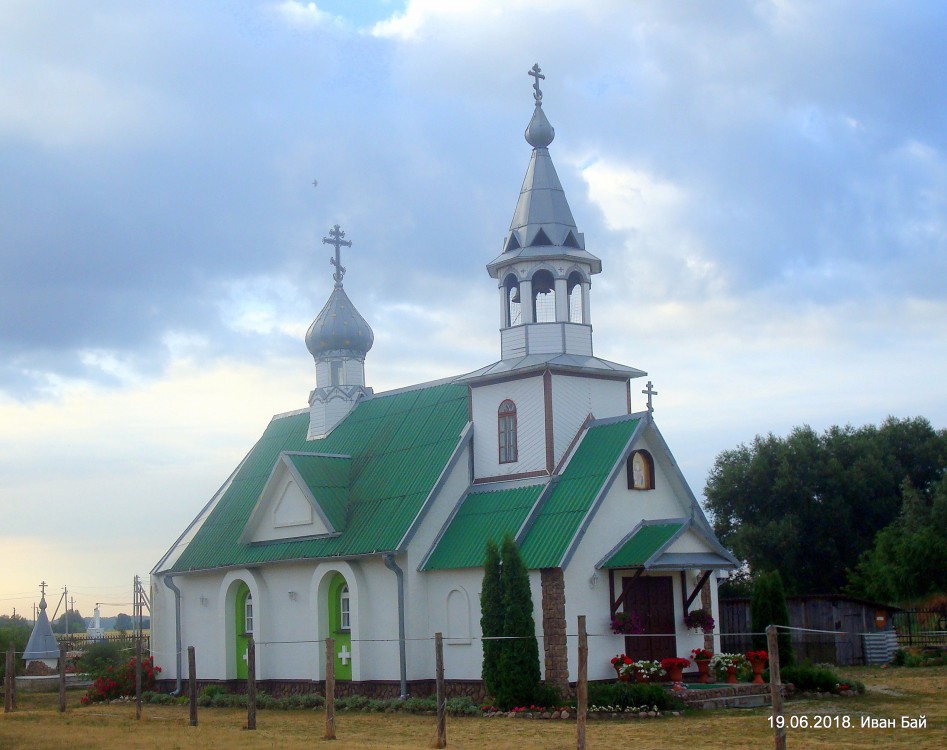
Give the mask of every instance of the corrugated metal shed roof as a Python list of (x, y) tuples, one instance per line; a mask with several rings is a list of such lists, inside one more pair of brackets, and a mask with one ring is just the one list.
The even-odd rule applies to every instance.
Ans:
[(421, 570), (431, 570), (478, 567), (483, 565), (486, 542), (491, 539), (499, 544), (506, 534), (515, 535), (545, 487), (546, 483), (499, 490), (470, 492), (442, 535), (434, 550), (423, 565)]
[[(467, 421), (467, 387), (446, 383), (380, 395), (362, 402), (324, 439), (306, 441), (309, 413), (303, 412), (273, 419), (246, 459), (219, 502), (172, 567), (173, 572), (252, 564), (300, 558), (364, 554), (395, 549), (421, 508), (456, 447)], [(344, 532), (336, 537), (239, 545), (239, 537), (281, 452), (322, 453), (352, 455)]]
[(600, 568), (626, 568), (642, 566), (664, 546), (685, 525), (686, 521), (673, 521), (664, 523), (659, 522), (642, 524), (624, 543), (600, 564)]
[(528, 568), (533, 569), (559, 566), (582, 523), (618, 461), (639, 423), (639, 417), (594, 424), (588, 430), (559, 480), (557, 485), (543, 505), (520, 547), (523, 559)]

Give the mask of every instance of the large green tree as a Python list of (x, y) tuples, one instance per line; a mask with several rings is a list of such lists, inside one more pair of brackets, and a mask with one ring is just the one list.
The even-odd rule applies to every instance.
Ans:
[(491, 538), (486, 545), (484, 565), (484, 574), (480, 598), (481, 606), (481, 630), (483, 637), (483, 657), (482, 676), (488, 695), (496, 696), (499, 685), (501, 640), (491, 640), (502, 636), (504, 623), (501, 581), (501, 565), (499, 548)]
[(718, 455), (704, 491), (719, 539), (750, 566), (751, 571), (780, 570), (789, 594), (837, 593), (847, 584), (847, 571), (855, 566), (863, 552), (871, 548), (879, 531), (895, 521), (902, 507), (902, 483), (906, 480), (926, 498), (947, 465), (947, 430), (935, 431), (924, 418), (902, 419), (889, 418), (879, 427), (832, 427), (820, 435), (807, 426), (795, 428), (788, 437), (758, 436), (750, 443)]
[(879, 532), (870, 551), (865, 553), (851, 577), (849, 593), (866, 598), (897, 603), (906, 605), (933, 594), (947, 593), (947, 475), (927, 495), (906, 484), (904, 488), (904, 501), (899, 515), (895, 522)]
[(70, 634), (75, 633), (82, 633), (86, 632), (85, 620), (77, 610), (67, 610), (64, 614), (59, 616), (51, 626), (53, 633), (66, 633), (66, 623), (68, 618), (68, 631)]

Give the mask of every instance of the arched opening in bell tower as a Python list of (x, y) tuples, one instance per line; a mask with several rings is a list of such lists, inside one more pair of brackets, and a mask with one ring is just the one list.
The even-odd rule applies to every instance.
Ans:
[(576, 323), (585, 323), (584, 316), (584, 311), (583, 288), (582, 283), (584, 280), (581, 274), (577, 271), (573, 271), (569, 276), (567, 282), (567, 287), (569, 314), (569, 322)]
[(520, 291), (519, 283), (517, 277), (512, 273), (507, 275), (504, 281), (504, 307), (503, 326), (507, 327), (522, 324), (522, 317)]
[(533, 299), (534, 321), (540, 323), (556, 321), (555, 285), (553, 275), (548, 270), (540, 269), (532, 276), (532, 293)]

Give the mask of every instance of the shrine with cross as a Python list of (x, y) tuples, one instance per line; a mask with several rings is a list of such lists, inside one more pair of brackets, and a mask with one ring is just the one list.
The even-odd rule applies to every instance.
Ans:
[[(258, 442), (152, 571), (152, 642), (166, 681), (180, 679), (185, 670), (175, 657), (192, 644), (205, 656), (202, 679), (226, 681), (246, 677), (246, 639), (256, 641), (258, 680), (318, 688), (326, 670), (323, 640), (333, 637), (335, 677), (351, 692), (383, 696), (426, 693), (436, 670), (430, 637), (443, 632), (448, 688), (469, 695), (479, 686), (483, 656), (479, 604), (485, 544), (511, 534), (519, 546), (534, 591), (534, 619), (541, 631), (543, 678), (566, 695), (577, 674), (577, 643), (567, 635), (579, 614), (588, 617), (590, 680), (614, 677), (609, 659), (621, 651), (640, 659), (687, 655), (695, 647), (719, 648), (719, 638), (688, 629), (684, 615), (697, 606), (717, 613), (717, 577), (739, 562), (720, 545), (654, 421), (654, 383), (639, 392), (631, 384), (647, 372), (602, 358), (593, 347), (593, 278), (602, 272), (602, 261), (586, 247), (549, 152), (556, 134), (543, 108), (545, 76), (537, 63), (531, 68), (533, 111), (524, 135), (532, 153), (510, 222), (486, 271), (497, 291), (498, 360), (472, 371), (376, 394), (366, 383), (365, 361), (375, 339), (371, 328), (349, 297), (343, 282), (358, 285), (359, 231), (334, 224), (321, 242), (333, 247), (332, 272), (316, 280), (329, 296), (304, 337), (316, 371), (307, 406), (274, 416)], [(635, 613), (645, 632), (633, 640), (611, 624), (619, 612)], [(471, 336), (492, 322), (470, 320)], [(629, 303), (628, 327), (637, 325)]]

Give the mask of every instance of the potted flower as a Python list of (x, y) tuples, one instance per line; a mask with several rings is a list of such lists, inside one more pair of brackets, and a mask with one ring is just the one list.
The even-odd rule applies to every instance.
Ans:
[(644, 632), (644, 627), (639, 616), (635, 613), (631, 612), (618, 612), (612, 619), (610, 625), (613, 633), (620, 634), (640, 634)]
[(638, 660), (624, 668), (634, 675), (636, 681), (643, 682), (647, 682), (660, 677), (666, 674), (666, 672), (658, 661), (652, 660)]
[(753, 671), (753, 676), (752, 683), (759, 684), (763, 683), (762, 673), (768, 659), (768, 654), (766, 650), (758, 650), (754, 651), (750, 651), (745, 654), (747, 660), (749, 661)]
[(683, 678), (683, 670), (690, 665), (690, 660), (685, 658), (675, 657), (661, 659), (661, 667), (668, 672), (669, 679), (675, 684), (673, 689), (678, 690), (682, 689), (680, 685)]
[(700, 629), (705, 633), (709, 633), (713, 631), (715, 626), (715, 621), (709, 609), (699, 608), (685, 614), (684, 619), (685, 625), (691, 629)]
[(610, 661), (619, 679), (623, 681), (627, 681), (631, 679), (631, 674), (629, 673), (626, 675), (622, 668), (633, 664), (633, 660), (624, 654), (619, 654), (612, 658)]
[(699, 674), (699, 683), (706, 684), (710, 682), (709, 675), (709, 665), (712, 658), (713, 654), (710, 650), (702, 648), (696, 648), (691, 651), (691, 656), (698, 668)]
[(721, 653), (714, 656), (711, 660), (710, 667), (719, 673), (723, 672), (727, 674), (726, 682), (732, 684), (737, 682), (736, 677), (736, 673), (739, 667), (746, 663), (746, 657), (742, 654)]

